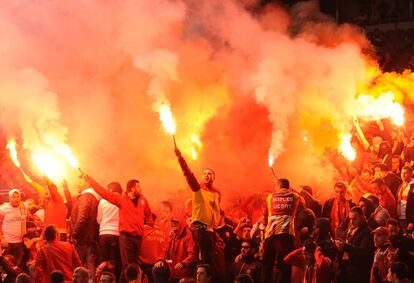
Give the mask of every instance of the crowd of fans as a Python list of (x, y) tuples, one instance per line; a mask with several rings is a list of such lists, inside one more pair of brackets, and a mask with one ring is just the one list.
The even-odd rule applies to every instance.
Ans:
[(25, 180), (39, 195), (38, 201), (22, 198), (21, 190), (13, 189), (8, 192), (9, 200), (0, 206), (0, 237), (2, 248), (0, 252), (0, 279), (4, 282), (155, 282), (296, 282), (301, 283), (358, 282), (410, 282), (414, 277), (414, 180), (413, 176), (414, 154), (414, 134), (409, 135), (400, 128), (394, 128), (386, 121), (360, 123), (355, 120), (352, 144), (357, 152), (357, 159), (352, 162), (338, 157), (335, 164), (341, 177), (330, 190), (333, 197), (322, 202), (313, 196), (311, 186), (293, 188), (287, 179), (277, 179), (274, 190), (263, 200), (263, 216), (253, 222), (245, 217), (235, 220), (230, 218), (220, 206), (221, 192), (214, 186), (215, 172), (205, 168), (199, 182), (178, 149), (174, 150), (193, 197), (186, 202), (184, 212), (178, 214), (174, 203), (163, 201), (157, 216), (151, 208), (150, 203), (143, 194), (138, 180), (129, 180), (124, 190), (118, 182), (111, 183), (105, 188), (91, 177), (83, 174), (79, 177), (78, 194), (74, 197), (65, 182), (62, 195), (54, 183), (46, 177), (39, 183), (24, 175)]

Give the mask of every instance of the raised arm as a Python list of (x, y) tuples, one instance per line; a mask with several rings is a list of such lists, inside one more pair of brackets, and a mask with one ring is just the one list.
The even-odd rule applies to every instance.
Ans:
[(59, 202), (59, 203), (63, 203), (63, 199), (61, 195), (59, 193), (57, 189), (57, 187), (49, 178), (45, 177), (44, 176), (45, 183), (46, 181), (47, 188), (49, 191), (51, 198), (52, 201), (56, 203)]
[(101, 197), (105, 199), (109, 202), (115, 205), (120, 206), (121, 202), (121, 195), (116, 193), (111, 192), (106, 189), (103, 187), (92, 178), (89, 176), (85, 176), (86, 180), (90, 185)]
[(200, 189), (200, 185), (197, 180), (193, 173), (189, 167), (187, 163), (183, 157), (180, 150), (177, 148), (175, 148), (175, 153), (178, 159), (179, 164), (186, 179), (188, 184), (190, 187), (192, 191), (199, 191)]

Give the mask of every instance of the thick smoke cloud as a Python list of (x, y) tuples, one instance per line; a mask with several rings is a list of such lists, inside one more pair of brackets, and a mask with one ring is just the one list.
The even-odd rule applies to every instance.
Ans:
[[(267, 160), (269, 152), (277, 158), (275, 168), (279, 175), (291, 178), (294, 185), (307, 184), (316, 185), (321, 192), (328, 190), (334, 174), (331, 165), (320, 158), (325, 148), (337, 146), (338, 133), (344, 130), (352, 115), (351, 106), (359, 85), (368, 82), (367, 66), (368, 61), (362, 51), (370, 46), (360, 32), (349, 26), (337, 27), (315, 9), (315, 2), (296, 7), (292, 15), (282, 8), (273, 6), (254, 10), (255, 1), (216, 0), (90, 1), (75, 0), (70, 2), (48, 1), (23, 1), (2, 3), (0, 11), (0, 61), (0, 91), (1, 125), (7, 136), (20, 136), (30, 152), (31, 146), (44, 142), (44, 135), (53, 135), (70, 145), (79, 159), (82, 168), (104, 184), (117, 180), (124, 184), (130, 178), (140, 178), (145, 194), (155, 202), (182, 190), (186, 185), (174, 156), (172, 139), (162, 131), (157, 112), (158, 104), (169, 102), (177, 120), (177, 141), (196, 174), (205, 166), (213, 167), (217, 173), (217, 184), (223, 191), (224, 200), (228, 200), (235, 194), (243, 195), (272, 189), (273, 183)], [(192, 135), (198, 136), (204, 144), (196, 147), (199, 156), (196, 161), (191, 160), (191, 148), (195, 146)], [(72, 186), (76, 186), (76, 172), (70, 172)], [(31, 174), (38, 174), (34, 167)]]

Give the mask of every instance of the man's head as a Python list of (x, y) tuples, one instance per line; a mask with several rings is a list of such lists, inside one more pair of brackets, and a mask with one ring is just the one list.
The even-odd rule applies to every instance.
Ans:
[(213, 185), (213, 184), (215, 180), (215, 173), (212, 169), (206, 168), (202, 173), (202, 181), (207, 185)]
[(374, 239), (375, 247), (382, 247), (388, 240), (389, 242), (389, 232), (387, 228), (382, 226), (377, 228), (372, 232), (374, 235)]
[(396, 262), (392, 264), (388, 271), (387, 278), (388, 281), (392, 283), (399, 282), (400, 282), (405, 279), (408, 279), (409, 270), (406, 264), (401, 262)]
[(349, 214), (349, 220), (351, 229), (352, 228), (357, 228), (364, 220), (364, 216), (363, 212), (361, 208), (357, 206), (356, 206), (352, 208)]
[(367, 197), (367, 198), (372, 204), (375, 209), (380, 205), (379, 200), (379, 199), (376, 195), (370, 194)]
[(374, 176), (377, 178), (384, 178), (387, 174), (390, 169), (386, 164), (380, 163), (381, 164), (377, 164), (374, 168)]
[(102, 272), (99, 279), (99, 283), (115, 283), (116, 281), (116, 277), (113, 273), (108, 271), (103, 271), (105, 272)]
[(391, 167), (392, 172), (396, 173), (399, 172), (400, 166), (400, 156), (393, 156), (392, 159), (392, 163)]
[(361, 179), (366, 182), (368, 182), (372, 179), (373, 175), (373, 173), (371, 169), (365, 168), (366, 169), (362, 169), (361, 174)]
[(65, 280), (65, 276), (63, 272), (59, 270), (54, 270), (56, 271), (52, 271), (52, 273), (50, 275), (50, 282), (53, 283), (63, 283)]
[(278, 189), (288, 189), (290, 188), (290, 184), (288, 179), (281, 178), (283, 179), (278, 179), (277, 186)]
[(75, 283), (88, 283), (89, 279), (89, 274), (87, 269), (83, 267), (77, 267), (74, 271), (72, 278), (72, 282)]
[(54, 225), (50, 225), (45, 228), (45, 232), (44, 233), (46, 241), (50, 242), (56, 240), (58, 236), (58, 232), (55, 226)]
[(412, 178), (412, 174), (413, 170), (410, 166), (404, 166), (401, 171), (401, 177), (402, 181), (408, 183), (406, 182), (410, 182)]
[(398, 220), (394, 219), (390, 219), (387, 224), (387, 228), (389, 232), (389, 236), (391, 240), (393, 240), (397, 238), (400, 232), (400, 228)]
[(361, 197), (358, 203), (358, 205), (362, 210), (363, 213), (365, 217), (369, 217), (372, 213), (374, 209), (372, 204), (367, 198), (363, 197)]
[(305, 259), (306, 264), (310, 264), (314, 263), (315, 259), (314, 254), (316, 249), (316, 245), (314, 243), (311, 239), (308, 239), (304, 241), (303, 246), (303, 252)]
[(314, 241), (324, 240), (325, 239), (330, 238), (330, 219), (328, 218), (323, 217), (316, 219), (313, 228), (312, 237)]
[(341, 200), (345, 200), (346, 198), (346, 190), (347, 192), (346, 186), (344, 182), (336, 182), (334, 186), (334, 191), (337, 199)]
[(28, 275), (30, 274), (24, 273), (20, 273), (16, 278), (15, 282), (18, 283), (31, 283), (33, 282), (30, 276)]
[(120, 194), (122, 194), (122, 188), (120, 184), (121, 183), (116, 182), (112, 182), (107, 185), (108, 191)]
[(142, 272), (138, 264), (134, 263), (132, 263), (127, 266), (125, 270), (125, 275), (126, 279), (129, 283), (129, 281), (137, 280), (140, 275)]
[(18, 207), (20, 205), (21, 201), (21, 194), (19, 190), (17, 189), (13, 189), (9, 191), (9, 202), (12, 207)]
[(254, 249), (252, 241), (247, 240), (243, 240), (241, 246), (241, 252), (240, 252), (243, 257), (250, 256), (252, 256), (254, 253)]
[(160, 215), (161, 219), (167, 219), (171, 217), (173, 211), (173, 207), (171, 203), (172, 202), (166, 201), (162, 201), (160, 204)]
[(208, 283), (213, 282), (213, 270), (211, 266), (207, 264), (201, 264), (197, 266), (196, 271), (196, 275), (197, 283)]
[(371, 188), (373, 192), (377, 195), (381, 196), (382, 195), (387, 191), (387, 187), (383, 179), (381, 178), (376, 178), (371, 181)]
[(139, 180), (134, 179), (127, 181), (126, 190), (127, 194), (129, 198), (133, 199), (138, 198), (141, 194), (142, 191)]
[(252, 226), (250, 222), (251, 221), (247, 219), (241, 226), (238, 234), (239, 238), (241, 238), (243, 240), (250, 240), (251, 238), (250, 231), (251, 233)]

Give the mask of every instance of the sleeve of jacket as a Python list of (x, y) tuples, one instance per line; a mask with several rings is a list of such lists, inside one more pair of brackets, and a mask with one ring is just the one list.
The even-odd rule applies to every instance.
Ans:
[(407, 203), (406, 214), (408, 223), (414, 223), (414, 186), (412, 183), (410, 186), (410, 191), (408, 196)]
[(190, 187), (192, 191), (199, 191), (200, 189), (200, 185), (197, 180), (184, 158), (180, 155), (176, 158), (178, 158), (178, 161), (183, 173), (186, 179), (188, 184)]
[(123, 197), (119, 194), (111, 192), (107, 190), (103, 187), (97, 182), (95, 180), (88, 176), (87, 182), (88, 180), (88, 182), (91, 186), (101, 197), (105, 199), (109, 202), (119, 207), (121, 204), (121, 197)]
[(305, 260), (303, 254), (302, 247), (291, 252), (287, 255), (285, 257), (283, 260), (286, 264), (292, 265), (294, 266), (303, 267), (305, 263)]
[(348, 244), (350, 243), (346, 244), (345, 243), (344, 250), (349, 252), (351, 257), (359, 258), (363, 258), (369, 256), (370, 254), (374, 249), (374, 242), (372, 236), (370, 232), (371, 231), (370, 229), (366, 229), (361, 236), (362, 238), (359, 244), (358, 245)]
[(321, 269), (325, 269), (330, 268), (330, 267), (332, 263), (329, 257), (324, 256), (320, 249), (316, 249), (314, 254), (316, 263), (318, 268)]
[(84, 230), (89, 216), (88, 212), (91, 205), (87, 195), (81, 195), (78, 199), (78, 216), (72, 230), (72, 236), (75, 240), (79, 240), (79, 237), (81, 237)]
[(55, 184), (51, 183), (50, 182), (47, 186), (48, 189), (51, 197), (52, 201), (56, 203), (64, 203), (63, 198), (59, 193)]
[(324, 203), (322, 210), (322, 217), (330, 218), (331, 208), (332, 210), (332, 201), (333, 200), (329, 199)]
[(73, 265), (75, 268), (81, 266), (82, 266), (82, 264), (79, 256), (75, 248), (73, 248)]
[(188, 232), (184, 240), (186, 245), (187, 253), (187, 257), (181, 262), (186, 265), (194, 261), (198, 258), (198, 253), (196, 245), (192, 237), (191, 233)]
[(41, 248), (37, 254), (35, 262), (35, 283), (42, 283), (44, 278), (45, 268), (44, 268), (46, 263), (45, 262), (45, 257), (43, 249), (42, 250)]

